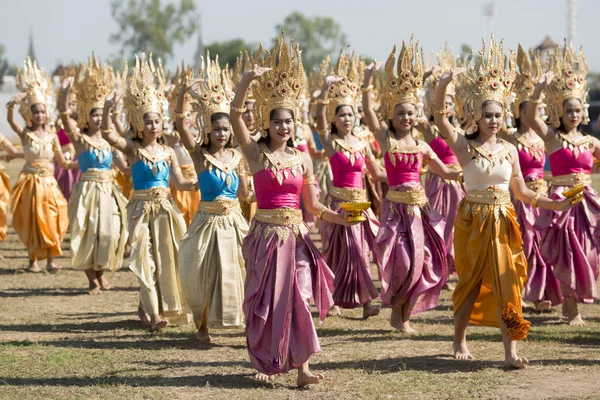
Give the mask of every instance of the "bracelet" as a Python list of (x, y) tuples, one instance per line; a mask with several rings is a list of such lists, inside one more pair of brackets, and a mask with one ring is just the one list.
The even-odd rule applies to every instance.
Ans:
[(245, 202), (249, 204), (252, 203), (252, 198), (254, 195), (254, 191), (250, 190), (248, 194), (245, 199)]
[(176, 112), (174, 113), (176, 118), (182, 118), (182, 119), (187, 117), (189, 114), (189, 112), (187, 111), (183, 112)]
[(458, 175), (458, 177), (457, 181), (462, 184), (464, 183), (464, 172), (462, 171), (460, 171)]
[(555, 211), (556, 206), (557, 202), (558, 201), (554, 200), (552, 202), (552, 209), (550, 210)]
[(190, 154), (194, 153), (196, 150), (197, 146), (192, 147), (194, 148), (189, 149), (186, 147), (187, 152)]
[(315, 175), (312, 175), (312, 176), (305, 178), (304, 177), (303, 183), (306, 185), (316, 185), (317, 183)]
[(72, 112), (72, 110), (70, 109), (68, 109), (64, 111), (59, 111), (59, 115), (62, 116), (67, 116), (71, 114)]
[(247, 111), (247, 107), (245, 105), (241, 108), (236, 107), (232, 104), (230, 104), (230, 108), (232, 112), (233, 111), (241, 114), (246, 112)]
[(68, 170), (69, 170), (71, 165), (71, 161), (67, 160), (66, 160), (64, 164), (64, 168)]
[(317, 98), (317, 104), (328, 105), (330, 102), (330, 100), (328, 99)]
[(512, 178), (523, 178), (523, 176), (522, 171), (520, 171), (511, 175)]
[[(108, 135), (108, 134), (112, 133), (113, 130), (112, 127), (108, 127), (110, 128), (101, 129), (101, 133), (104, 135)], [(116, 144), (116, 141), (115, 142)]]
[(10, 102), (6, 104), (6, 108), (9, 110), (13, 110), (14, 109), (16, 105), (15, 103), (10, 103)]
[(532, 97), (534, 96), (530, 96), (528, 100), (530, 102), (534, 104), (540, 104), (542, 100), (540, 99), (536, 99)]
[(533, 197), (531, 203), (531, 205), (535, 208), (537, 208), (537, 204), (538, 200), (541, 195), (541, 193), (536, 193)]
[(240, 148), (245, 148), (249, 146), (253, 140), (250, 135), (248, 139), (248, 140), (243, 143), (239, 144)]
[(193, 191), (197, 191), (199, 190), (198, 186), (198, 182), (197, 180), (193, 180), (191, 181), (192, 189)]
[(327, 128), (320, 130), (318, 129), (316, 130), (319, 135), (325, 135), (329, 132)]
[(119, 111), (112, 111), (111, 114), (117, 116), (115, 115), (119, 115), (123, 112)]
[(442, 115), (446, 115), (449, 114), (449, 110), (447, 108), (439, 109), (440, 110), (433, 108), (433, 113)]
[(323, 215), (327, 208), (328, 210), (328, 207), (324, 206), (323, 206), (317, 215), (317, 216), (319, 220), (323, 220)]
[(368, 93), (372, 91), (374, 87), (372, 84), (368, 84), (370, 85), (366, 86), (367, 87), (361, 86), (360, 90), (361, 90), (362, 93)]
[(173, 173), (181, 172), (182, 170), (179, 166), (173, 169)]

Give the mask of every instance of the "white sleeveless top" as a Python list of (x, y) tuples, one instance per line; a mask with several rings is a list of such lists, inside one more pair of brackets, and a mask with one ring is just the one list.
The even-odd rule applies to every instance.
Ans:
[(489, 153), (485, 150), (481, 148), (479, 144), (471, 140), (467, 141), (469, 150), (474, 157), (468, 164), (463, 167), (464, 181), (468, 191), (475, 190), (484, 190), (491, 186), (495, 186), (499, 189), (508, 191), (512, 172), (510, 144), (502, 139), (498, 139), (502, 145), (501, 149), (493, 153)]

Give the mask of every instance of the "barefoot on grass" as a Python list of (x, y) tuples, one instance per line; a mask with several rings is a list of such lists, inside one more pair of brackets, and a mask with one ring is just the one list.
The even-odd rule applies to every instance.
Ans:
[(165, 319), (163, 319), (153, 323), (151, 326), (151, 331), (156, 332), (168, 326), (168, 321)]
[(585, 321), (583, 321), (583, 320), (580, 313), (577, 314), (577, 315), (571, 318), (570, 316), (566, 317), (568, 318), (567, 324), (568, 323), (569, 326), (576, 326), (574, 327), (582, 326), (586, 325)]
[(369, 303), (370, 304), (365, 304), (363, 307), (363, 319), (366, 319), (373, 316), (377, 316), (380, 312), (380, 307), (372, 305)]
[(516, 357), (512, 357), (505, 359), (504, 367), (508, 369), (524, 369), (528, 367), (529, 362), (526, 358), (522, 357), (514, 356)]
[(211, 343), (212, 341), (212, 337), (210, 336), (208, 328), (203, 328), (199, 329), (196, 336), (196, 340), (201, 343)]
[(328, 314), (330, 316), (340, 316), (342, 315), (341, 310), (339, 306), (334, 305), (331, 309)]
[(403, 328), (402, 310), (401, 307), (392, 307), (392, 310), (390, 318), (390, 326), (391, 326), (397, 330), (402, 332)]
[(150, 324), (150, 320), (148, 316), (143, 310), (141, 306), (139, 306), (138, 309), (138, 316), (143, 326), (149, 326)]
[(540, 312), (545, 311), (551, 309), (552, 305), (552, 303), (548, 300), (542, 300), (544, 301), (539, 301), (535, 302), (535, 310)]
[(88, 293), (90, 295), (98, 295), (102, 294), (102, 293), (99, 286), (95, 285), (90, 285), (90, 287)]
[(463, 343), (454, 343), (453, 345), (454, 359), (459, 360), (474, 360), (474, 358), (471, 354), (465, 342), (461, 342)]
[(49, 262), (46, 267), (46, 270), (51, 273), (57, 272), (61, 270), (61, 267), (57, 265), (53, 262)]
[(30, 261), (29, 267), (27, 269), (26, 267), (26, 272), (37, 273), (41, 272), (42, 271), (37, 262), (38, 261)]
[(300, 368), (298, 371), (297, 386), (300, 387), (305, 387), (312, 384), (318, 384), (324, 379), (324, 375), (320, 374), (312, 374), (310, 371), (302, 372)]
[(101, 289), (107, 291), (111, 289), (111, 286), (107, 279), (102, 275), (98, 277), (100, 286)]
[(253, 378), (261, 382), (268, 383), (274, 380), (275, 376), (276, 375), (269, 375), (262, 373), (258, 372)]

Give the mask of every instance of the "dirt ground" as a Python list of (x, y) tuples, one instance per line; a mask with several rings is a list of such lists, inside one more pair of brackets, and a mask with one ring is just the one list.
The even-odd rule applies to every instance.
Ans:
[[(87, 296), (85, 274), (69, 269), (68, 239), (63, 245), (64, 255), (56, 261), (65, 269), (55, 274), (31, 274), (22, 272), (27, 263), (26, 252), (10, 227), (7, 240), (0, 244), (0, 252), (5, 258), (0, 264), (0, 399), (193, 399), (369, 399), (600, 399), (600, 306), (596, 304), (581, 307), (587, 326), (579, 328), (568, 327), (556, 309), (542, 315), (526, 309), (526, 317), (533, 322), (529, 338), (519, 344), (520, 353), (530, 359), (531, 367), (523, 371), (507, 371), (502, 368), (503, 353), (498, 329), (471, 327), (468, 338), (476, 361), (458, 362), (451, 358), (452, 314), (450, 292), (446, 291), (437, 309), (414, 316), (414, 327), (419, 333), (408, 336), (393, 332), (388, 323), (390, 310), (385, 308), (379, 316), (363, 322), (360, 310), (346, 311), (343, 317), (329, 317), (317, 328), (323, 351), (312, 358), (312, 370), (326, 374), (323, 384), (302, 390), (295, 388), (295, 373), (278, 377), (273, 384), (261, 384), (252, 379), (253, 373), (245, 347), (243, 331), (213, 331), (214, 345), (200, 345), (194, 339), (195, 327), (168, 328), (156, 335), (142, 328), (137, 319), (138, 287), (133, 275), (126, 267), (108, 276), (114, 288), (98, 296)], [(16, 179), (20, 165), (13, 163), (7, 171)]]

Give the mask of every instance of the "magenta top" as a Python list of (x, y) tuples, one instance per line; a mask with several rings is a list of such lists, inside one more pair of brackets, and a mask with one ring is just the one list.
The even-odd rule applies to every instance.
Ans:
[[(583, 151), (580, 150), (577, 158), (574, 157), (573, 151), (567, 148), (562, 148), (549, 155), (550, 167), (553, 176), (565, 175), (575, 173), (581, 173), (590, 174), (594, 162), (594, 158), (592, 152), (588, 148), (584, 148)], [(581, 150), (584, 146), (579, 146)]]
[(353, 165), (350, 160), (341, 151), (337, 151), (333, 156), (329, 158), (333, 176), (333, 186), (340, 188), (346, 188), (363, 189), (363, 172), (365, 164), (365, 158), (361, 151), (357, 151), (353, 153), (354, 159)]
[(61, 147), (71, 143), (71, 142), (68, 136), (64, 130), (65, 129), (62, 129), (57, 132), (57, 135), (59, 139), (60, 145)]
[(393, 153), (393, 157), (395, 158), (395, 167), (393, 164), (387, 151), (384, 156), (384, 160), (389, 186), (395, 186), (410, 182), (416, 182), (420, 183), (420, 172), (423, 157), (421, 152), (415, 153)]
[(297, 144), (295, 148), (304, 153), (308, 153), (309, 149), (308, 144), (308, 142), (302, 142), (304, 143)]
[[(525, 148), (518, 151), (520, 165), (523, 176), (527, 181), (527, 178), (534, 179), (543, 179), (544, 175), (545, 156), (545, 152), (541, 149), (536, 151), (536, 150), (525, 151)], [(533, 151), (537, 154), (532, 154)]]
[(456, 155), (447, 143), (440, 137), (437, 137), (430, 142), (429, 141), (429, 145), (436, 154), (440, 160), (446, 165), (459, 164), (458, 159)]
[(271, 169), (264, 169), (254, 174), (253, 177), (258, 208), (261, 209), (274, 209), (283, 207), (295, 209), (299, 209), (300, 195), (304, 179), (301, 173), (292, 174), (288, 169), (279, 171), (283, 176), (287, 175), (280, 185)]

